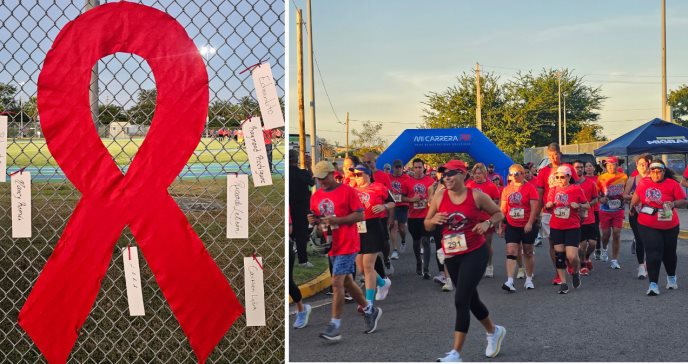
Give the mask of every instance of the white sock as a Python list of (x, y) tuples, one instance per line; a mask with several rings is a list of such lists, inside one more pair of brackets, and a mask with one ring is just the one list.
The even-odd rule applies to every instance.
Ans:
[(508, 277), (506, 284), (509, 285), (513, 285), (513, 279), (512, 277)]

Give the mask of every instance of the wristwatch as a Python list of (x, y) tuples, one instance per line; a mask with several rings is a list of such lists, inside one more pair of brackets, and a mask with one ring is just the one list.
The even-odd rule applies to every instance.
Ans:
[(494, 223), (490, 220), (492, 219), (488, 219), (487, 221), (489, 225), (489, 229), (490, 228), (494, 227)]

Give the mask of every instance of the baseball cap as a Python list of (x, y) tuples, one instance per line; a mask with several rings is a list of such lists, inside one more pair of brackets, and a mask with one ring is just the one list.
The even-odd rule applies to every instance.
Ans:
[(494, 164), (493, 163), (489, 163), (487, 167), (490, 168), (494, 168)]
[(401, 160), (397, 159), (393, 161), (392, 166), (396, 167), (397, 166), (403, 166), (403, 164)]
[(366, 173), (367, 175), (371, 175), (372, 174), (369, 168), (361, 163), (354, 168), (356, 171), (360, 171)]
[(326, 178), (328, 174), (333, 172), (336, 170), (335, 169), (331, 162), (324, 160), (320, 160), (315, 166), (313, 171), (313, 175), (315, 178), (322, 179)]
[(606, 159), (606, 163), (611, 163), (618, 164), (618, 159), (616, 157), (612, 156), (613, 157), (610, 157)]
[(443, 167), (448, 171), (449, 170), (460, 170), (466, 173), (467, 169), (467, 168), (464, 162), (460, 160), (450, 160), (449, 162), (445, 163)]
[(556, 173), (565, 174), (571, 176), (572, 174), (570, 167), (563, 165), (562, 165), (557, 168)]

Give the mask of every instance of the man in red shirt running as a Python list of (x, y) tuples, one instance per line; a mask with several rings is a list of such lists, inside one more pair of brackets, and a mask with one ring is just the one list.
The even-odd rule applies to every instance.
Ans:
[[(368, 167), (373, 173), (372, 178), (374, 182), (382, 184), (387, 188), (388, 192), (392, 190), (390, 175), (381, 170), (377, 170), (375, 165), (377, 156), (374, 152), (366, 152), (362, 159), (362, 163)], [(384, 236), (383, 245), (383, 260), (385, 268), (387, 274), (392, 275), (394, 272), (391, 262), (390, 255), (390, 236), (389, 232), (394, 222), (394, 209), (393, 209), (388, 215), (386, 211), (385, 212), (387, 219), (386, 227), (383, 232)]]

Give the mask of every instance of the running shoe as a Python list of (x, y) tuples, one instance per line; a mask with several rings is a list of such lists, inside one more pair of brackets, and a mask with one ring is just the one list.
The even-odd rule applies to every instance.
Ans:
[(350, 292), (345, 292), (344, 299), (345, 299), (345, 303), (350, 303), (354, 302), (354, 301), (353, 297), (348, 293)]
[(385, 267), (385, 271), (386, 275), (393, 275), (395, 271), (394, 266), (392, 265), (390, 260), (388, 260), (388, 261), (384, 263)]
[(516, 278), (519, 279), (524, 279), (525, 277), (525, 269), (523, 268), (519, 268), (517, 274)]
[(422, 276), (423, 272), (422, 274), (422, 263), (417, 263), (416, 266), (416, 274), (420, 276)]
[(653, 282), (650, 282), (649, 287), (646, 294), (649, 296), (655, 296), (659, 295), (659, 291), (657, 283)]
[(579, 273), (575, 273), (573, 274), (572, 275), (572, 279), (573, 287), (576, 289), (580, 287), (581, 286), (581, 282)]
[(614, 260), (611, 260), (610, 268), (613, 269), (621, 269), (621, 268), (617, 260), (616, 259), (612, 259)]
[(441, 273), (439, 273), (439, 274), (432, 278), (435, 283), (441, 284), (445, 284), (446, 282), (446, 277)]
[(542, 246), (543, 240), (540, 234), (538, 232), (538, 235), (535, 240), (534, 242), (534, 246), (537, 247)]
[(492, 278), (494, 274), (494, 270), (492, 265), (488, 265), (485, 271), (484, 277), (491, 278)]
[(430, 274), (428, 272), (424, 272), (422, 275), (422, 278), (425, 280), (430, 280), (432, 278)]
[(502, 289), (510, 293), (512, 293), (516, 291), (515, 287), (514, 287), (513, 283), (510, 283), (506, 282), (502, 285)]
[(554, 273), (556, 274), (554, 278), (552, 280), (552, 285), (560, 285), (561, 283), (561, 279), (558, 274), (559, 273)]
[(647, 272), (644, 264), (640, 264), (638, 268), (637, 278), (641, 280), (647, 278)]
[(296, 319), (293, 326), (295, 329), (301, 329), (307, 326), (312, 309), (311, 305), (305, 304), (304, 307), (304, 311), (300, 312), (297, 312), (296, 317)]
[(315, 266), (310, 262), (308, 261), (304, 263), (299, 263), (299, 265), (300, 267), (308, 269), (308, 268), (312, 268)]
[(366, 328), (364, 332), (368, 334), (372, 333), (377, 329), (378, 322), (382, 315), (382, 311), (380, 307), (374, 306), (371, 313), (364, 313), (364, 317)]
[(586, 267), (589, 269), (587, 270), (591, 270), (593, 269), (593, 265), (591, 260), (587, 260), (586, 263)]
[(357, 312), (361, 314), (364, 314), (365, 310), (365, 306), (363, 306), (359, 304), (357, 306)]
[(567, 272), (569, 275), (573, 275), (574, 271), (572, 266), (567, 263)]
[(399, 258), (399, 254), (397, 250), (394, 250), (391, 255), (390, 258), (390, 259), (394, 260), (398, 260)]
[(677, 280), (676, 281), (676, 276), (667, 276), (667, 281), (666, 288), (670, 290), (673, 290), (678, 289)]
[(442, 291), (447, 292), (453, 291), (454, 288), (452, 282), (450, 278), (447, 278), (446, 282), (442, 287)]
[(390, 279), (388, 278), (384, 278), (385, 284), (384, 286), (380, 287), (378, 287), (377, 292), (375, 298), (376, 301), (380, 301), (384, 300), (387, 296), (389, 292), (392, 283)]
[(501, 348), (501, 345), (506, 333), (506, 329), (503, 327), (495, 324), (495, 330), (493, 334), (487, 333), (487, 346), (485, 352), (486, 357), (494, 358), (498, 355)]
[(404, 253), (406, 249), (406, 244), (405, 240), (402, 240), (401, 242), (400, 249), (399, 249), (401, 253)]
[(606, 249), (602, 249), (601, 252), (599, 261), (600, 260), (605, 262), (608, 261), (608, 253)]
[(532, 279), (527, 279), (524, 285), (524, 288), (528, 289), (526, 290), (535, 289), (534, 285), (532, 281)]
[(341, 339), (340, 330), (338, 327), (336, 327), (334, 323), (329, 323), (329, 324), (324, 332), (322, 332), (319, 336), (327, 340), (333, 341), (337, 341)]
[(593, 257), (594, 260), (599, 260), (597, 261), (601, 260), (601, 251), (598, 249), (597, 248), (594, 252)]
[(561, 283), (560, 286), (559, 294), (567, 294), (569, 290), (569, 288), (567, 284), (565, 283)]
[(326, 291), (325, 294), (327, 295), (331, 295), (335, 294), (333, 292), (332, 286), (329, 286)]
[(582, 267), (579, 272), (581, 276), (589, 276), (589, 269), (586, 267)]
[(436, 362), (462, 362), (462, 360), (460, 354), (455, 350), (451, 350), (453, 351), (447, 352), (445, 357), (441, 358), (437, 358)]

